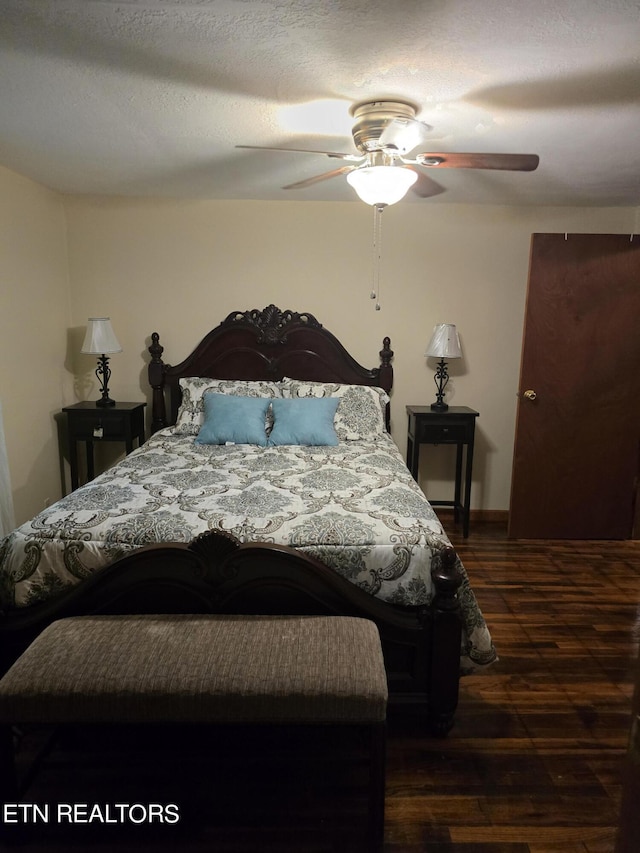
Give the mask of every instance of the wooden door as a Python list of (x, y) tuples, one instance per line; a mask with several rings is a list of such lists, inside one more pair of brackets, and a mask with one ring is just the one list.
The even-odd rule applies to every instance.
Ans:
[(640, 460), (640, 237), (636, 235), (534, 234), (532, 238), (529, 283), (523, 342), (509, 525), (509, 536), (519, 538), (625, 539), (633, 536), (634, 510)]

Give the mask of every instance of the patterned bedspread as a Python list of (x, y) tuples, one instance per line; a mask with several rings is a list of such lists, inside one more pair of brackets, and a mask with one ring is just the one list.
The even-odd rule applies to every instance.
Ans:
[[(408, 471), (393, 440), (388, 435), (373, 441), (345, 442), (329, 447), (225, 445), (198, 445), (191, 436), (177, 435), (164, 429), (114, 467), (61, 500), (0, 542), (0, 593), (3, 607), (25, 606), (60, 592), (139, 546), (164, 541), (187, 541), (210, 528), (229, 531), (240, 539), (284, 543), (308, 552), (366, 591), (392, 604), (424, 604), (431, 599), (430, 559), (435, 548), (448, 541), (439, 520)], [(461, 601), (465, 626), (462, 671), (495, 661), (495, 649), (463, 567)]]

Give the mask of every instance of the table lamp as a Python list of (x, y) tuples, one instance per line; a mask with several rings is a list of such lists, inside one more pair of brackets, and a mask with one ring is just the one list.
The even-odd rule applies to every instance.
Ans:
[(449, 380), (446, 359), (460, 358), (462, 354), (459, 337), (454, 324), (439, 324), (435, 326), (425, 354), (428, 357), (440, 358), (434, 378), (437, 389), (436, 402), (431, 404), (431, 409), (435, 411), (446, 411), (449, 407), (444, 401), (444, 390)]
[(109, 361), (108, 355), (123, 351), (112, 328), (110, 318), (89, 318), (85, 338), (81, 349), (82, 353), (99, 355), (97, 368), (95, 372), (100, 384), (101, 398), (95, 402), (97, 407), (107, 407), (115, 405), (115, 401), (109, 397), (108, 384), (111, 375), (111, 371), (108, 365)]

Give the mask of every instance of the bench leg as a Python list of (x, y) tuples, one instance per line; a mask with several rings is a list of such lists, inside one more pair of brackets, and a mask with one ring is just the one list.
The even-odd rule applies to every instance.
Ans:
[(385, 789), (386, 777), (386, 722), (373, 724), (370, 728), (370, 783), (368, 825), (368, 849), (373, 853), (382, 853), (384, 841)]
[(15, 802), (18, 794), (14, 750), (14, 734), (12, 725), (2, 725), (0, 728), (0, 802), (3, 804), (9, 802)]
[(14, 737), (13, 726), (4, 723), (0, 728), (0, 841), (8, 845), (16, 840), (17, 833), (13, 832), (14, 827), (7, 825), (4, 820), (5, 810), (5, 804), (17, 803), (18, 799), (18, 793), (17, 774), (15, 762)]

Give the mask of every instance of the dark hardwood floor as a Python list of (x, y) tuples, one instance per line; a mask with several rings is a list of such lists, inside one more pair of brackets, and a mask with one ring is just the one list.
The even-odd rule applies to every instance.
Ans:
[(413, 779), (402, 792), (395, 775), (402, 758), (412, 752), (408, 733), (397, 732), (391, 745), (387, 824), (388, 851), (426, 850), (450, 853), (612, 853), (618, 816), (622, 761), (627, 746), (637, 651), (640, 599), (640, 542), (510, 542), (500, 525), (476, 525), (467, 541), (450, 531), (492, 632), (501, 659), (490, 671), (463, 679), (456, 725), (446, 742), (427, 744), (422, 763), (412, 755)]
[[(627, 746), (639, 631), (640, 585), (640, 542), (510, 542), (500, 524), (475, 524), (467, 541), (450, 529), (492, 633), (501, 660), (488, 671), (463, 678), (455, 728), (445, 740), (425, 737), (418, 718), (389, 715), (385, 853), (613, 853), (618, 816), (622, 765)], [(109, 826), (91, 835), (86, 827), (72, 826), (61, 839), (47, 826), (38, 826), (21, 851), (160, 850), (280, 853), (314, 853), (354, 851), (361, 836), (366, 769), (361, 753), (345, 741), (293, 732), (282, 738), (242, 734), (218, 738), (205, 749), (164, 741), (162, 765), (178, 784), (186, 815), (194, 819), (197, 828), (158, 826), (138, 838), (134, 828), (123, 838)], [(150, 802), (167, 794), (158, 787), (158, 770), (145, 774), (149, 752), (123, 737), (85, 740), (78, 749), (91, 757), (79, 765), (77, 743), (64, 741), (51, 752), (28, 795), (32, 802)], [(22, 753), (28, 756), (40, 734), (26, 732)], [(137, 789), (133, 780), (140, 770), (142, 781)], [(158, 744), (147, 747), (157, 759)]]

